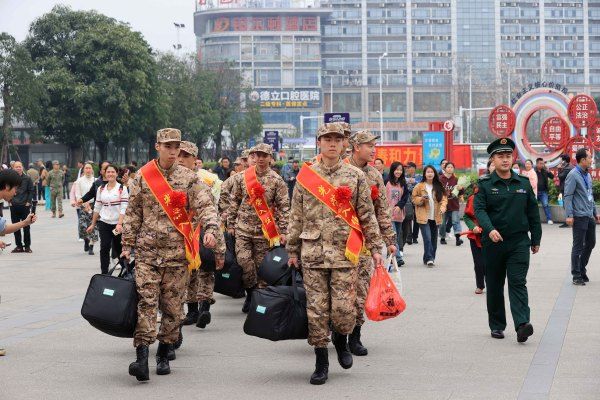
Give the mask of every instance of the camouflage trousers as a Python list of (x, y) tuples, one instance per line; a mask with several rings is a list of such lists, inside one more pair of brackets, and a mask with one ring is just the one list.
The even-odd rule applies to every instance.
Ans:
[(267, 286), (265, 282), (259, 279), (258, 280), (257, 272), (265, 256), (269, 249), (269, 243), (267, 239), (258, 237), (243, 236), (238, 234), (235, 238), (235, 250), (238, 263), (243, 271), (243, 282), (244, 288), (251, 288), (255, 286), (262, 288)]
[(365, 304), (370, 285), (370, 282), (373, 270), (373, 261), (371, 256), (361, 255), (359, 259), (357, 280), (356, 285), (356, 300), (355, 304), (356, 310), (356, 326), (362, 326), (365, 321), (364, 312)]
[(63, 192), (62, 188), (51, 188), (50, 195), (51, 193), (51, 207), (52, 213), (55, 213), (58, 207), (58, 212), (61, 213), (63, 212), (63, 206), (62, 202), (63, 198)]
[(202, 271), (202, 266), (199, 270), (195, 270), (190, 273), (187, 288), (186, 299), (186, 303), (190, 303), (208, 301), (213, 305), (215, 302), (213, 295), (215, 280), (214, 272)]
[[(184, 297), (188, 274), (187, 264), (175, 267), (160, 267), (142, 262), (138, 259), (135, 266), (135, 273), (136, 285), (139, 298), (138, 309), (138, 319), (134, 337), (134, 347), (141, 345), (151, 345), (157, 338), (161, 342), (169, 344), (175, 343), (178, 338), (181, 319), (181, 307)], [(156, 330), (157, 312), (159, 308), (162, 313), (162, 319), (158, 336)]]
[(357, 268), (334, 268), (330, 269), (320, 268), (311, 268), (304, 265), (302, 269), (307, 302), (308, 329), (309, 327), (308, 343), (317, 348), (327, 347), (329, 340), (329, 334), (330, 322), (336, 332), (346, 335), (353, 331), (356, 320), (355, 306), (356, 292)]

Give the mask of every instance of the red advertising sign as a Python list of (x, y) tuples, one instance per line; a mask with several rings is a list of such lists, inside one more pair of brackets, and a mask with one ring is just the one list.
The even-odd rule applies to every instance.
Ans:
[(593, 153), (593, 148), (591, 142), (587, 137), (579, 136), (575, 136), (570, 139), (567, 145), (566, 151), (567, 151), (571, 158), (571, 163), (576, 165), (576, 153), (578, 149), (585, 148), (590, 149)]
[(506, 137), (512, 134), (515, 127), (516, 116), (512, 109), (508, 106), (504, 105), (500, 105), (493, 109), (489, 116), (488, 125), (490, 130), (495, 136), (500, 137)]
[(596, 121), (592, 127), (588, 129), (588, 137), (590, 140), (595, 150), (600, 151), (600, 120), (596, 120)]
[(583, 94), (578, 94), (570, 102), (568, 108), (568, 114), (571, 121), (577, 128), (586, 128), (593, 125), (595, 122), (598, 110), (594, 99), (587, 95)]
[(560, 117), (555, 116), (547, 119), (543, 122), (541, 129), (541, 137), (545, 145), (552, 150), (562, 149), (568, 142), (570, 135), (569, 125)]
[[(405, 165), (409, 162), (414, 162), (418, 168), (422, 167), (422, 144), (400, 144), (398, 145), (388, 145), (376, 146), (376, 158), (381, 158), (386, 166), (390, 166), (393, 161), (398, 161)], [(457, 169), (470, 169), (472, 165), (472, 154), (470, 145), (464, 144), (453, 144), (452, 161), (454, 162)]]
[(253, 31), (293, 31), (314, 32), (319, 30), (317, 17), (311, 17), (307, 16), (301, 17), (296, 16), (282, 17), (258, 17), (239, 16), (235, 17), (218, 17), (212, 21), (212, 32), (221, 32), (234, 31), (238, 32)]

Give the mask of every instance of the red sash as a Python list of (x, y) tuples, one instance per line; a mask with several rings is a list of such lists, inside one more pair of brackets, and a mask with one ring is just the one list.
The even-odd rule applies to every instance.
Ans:
[[(468, 198), (464, 213), (467, 216), (474, 222), (477, 227), (478, 222), (475, 216), (474, 207), (474, 201), (475, 193)], [(467, 238), (471, 239), (476, 241), (476, 245), (480, 248), (482, 247), (481, 238), (481, 234), (477, 234), (471, 231), (467, 231), (466, 234)]]
[(244, 173), (244, 180), (249, 200), (261, 222), (261, 227), (264, 235), (269, 241), (269, 245), (272, 247), (280, 244), (280, 236), (271, 210), (268, 206), (267, 202), (264, 196), (265, 190), (258, 180), (255, 166), (249, 166)]
[(186, 209), (186, 204), (187, 198), (183, 192), (174, 191), (160, 171), (156, 160), (152, 160), (139, 169), (150, 190), (176, 229), (183, 235), (187, 260), (189, 264), (188, 268), (191, 270), (198, 269), (200, 265), (200, 225), (195, 229), (193, 228), (191, 214)]
[(358, 264), (360, 253), (363, 247), (364, 239), (361, 227), (356, 212), (350, 202), (351, 199), (345, 198), (340, 201), (340, 196), (336, 196), (338, 189), (321, 176), (306, 163), (301, 169), (297, 176), (297, 182), (334, 213), (338, 217), (344, 220), (351, 228), (346, 244), (345, 257), (355, 265)]

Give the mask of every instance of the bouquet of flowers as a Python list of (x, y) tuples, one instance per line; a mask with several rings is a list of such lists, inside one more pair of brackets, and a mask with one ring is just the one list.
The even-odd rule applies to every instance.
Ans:
[(457, 184), (452, 191), (452, 195), (457, 198), (459, 194), (459, 187), (464, 190), (465, 188), (469, 186), (470, 182), (470, 180), (469, 176), (465, 175), (464, 176), (460, 176), (458, 179), (458, 183)]

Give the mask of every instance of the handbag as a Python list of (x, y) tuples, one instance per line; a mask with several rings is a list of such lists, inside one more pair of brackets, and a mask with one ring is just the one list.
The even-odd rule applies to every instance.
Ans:
[(258, 276), (268, 284), (272, 286), (287, 285), (291, 284), (292, 272), (292, 268), (288, 264), (288, 254), (284, 247), (278, 246), (269, 250), (266, 254), (258, 270)]
[[(97, 274), (92, 277), (85, 296), (81, 310), (81, 314), (92, 326), (101, 331), (112, 336), (127, 338), (133, 338), (137, 322), (137, 313), (138, 297), (134, 275), (133, 266), (122, 259), (111, 269), (107, 275)], [(119, 263), (122, 267), (117, 277), (112, 275)]]
[(233, 236), (225, 232), (226, 249), (224, 269), (215, 272), (215, 282), (214, 291), (227, 296), (235, 298), (245, 297), (242, 277), (243, 271), (237, 262), (235, 255), (235, 241)]
[(370, 320), (375, 321), (380, 321), (396, 317), (404, 311), (406, 307), (406, 303), (398, 291), (385, 267), (381, 266), (377, 266), (372, 275), (369, 289), (365, 304), (365, 313)]
[(292, 281), (292, 286), (270, 286), (264, 289), (253, 290), (249, 311), (244, 324), (244, 332), (248, 335), (274, 341), (300, 339), (308, 339), (308, 320), (306, 308), (306, 293), (304, 288), (297, 283), (297, 273), (295, 269), (291, 271)]

